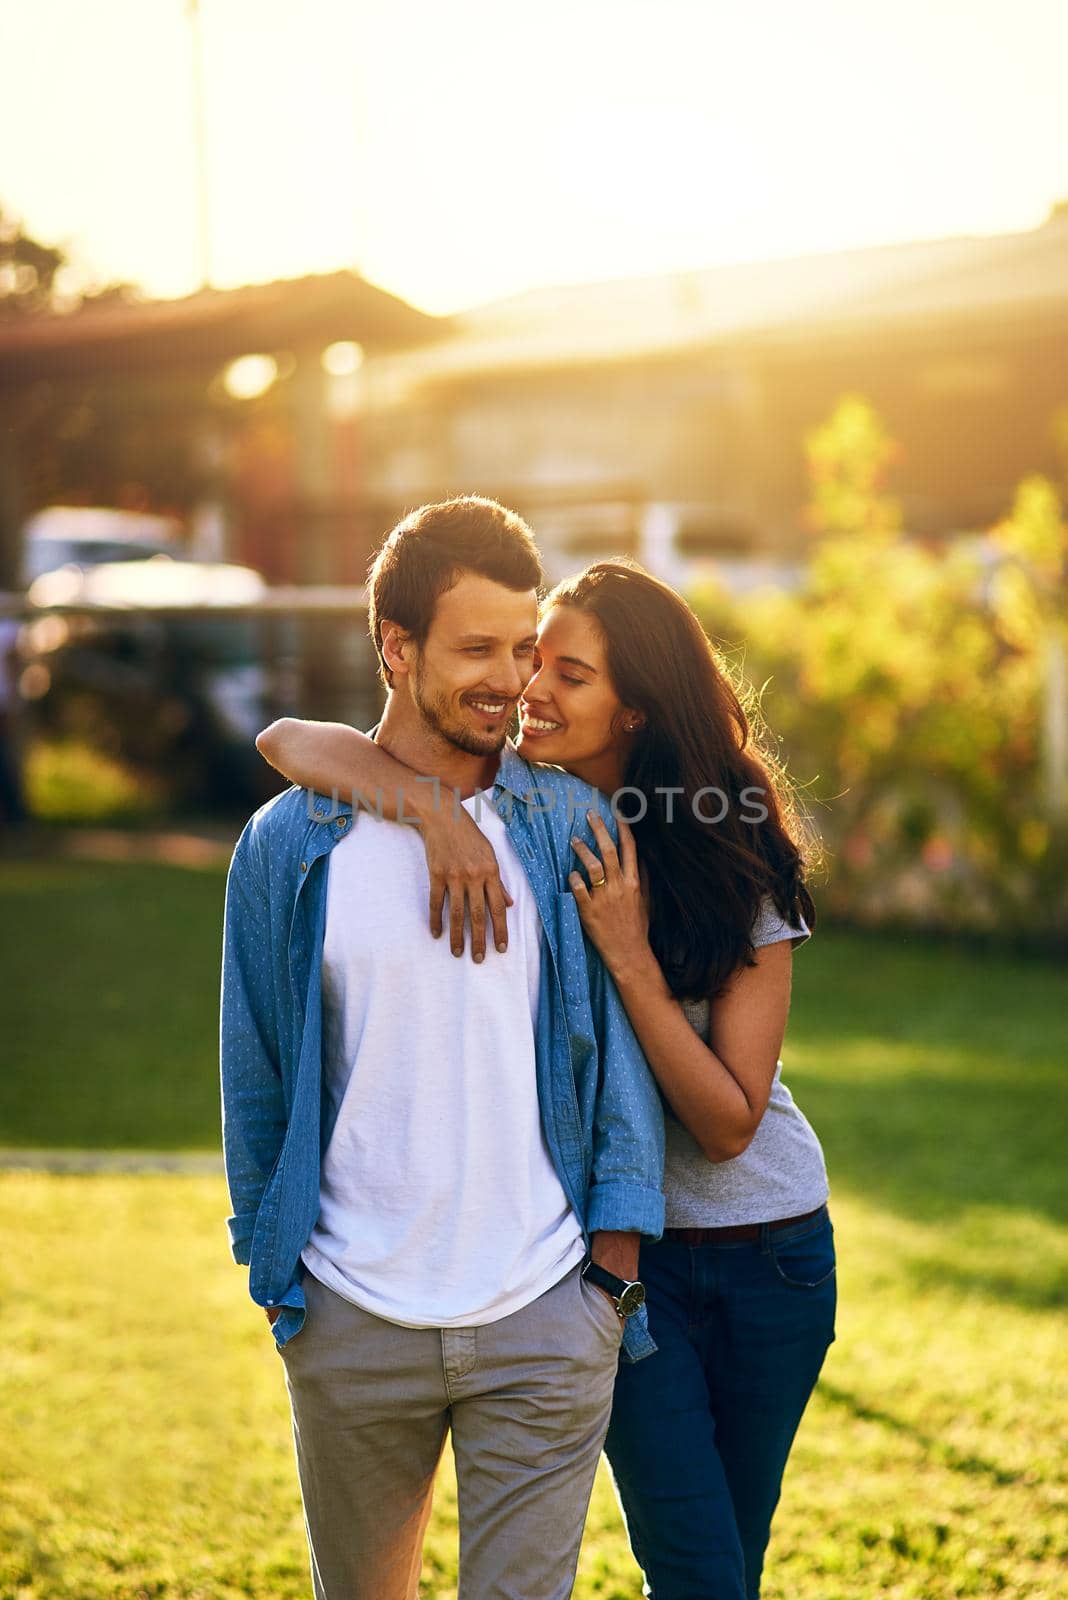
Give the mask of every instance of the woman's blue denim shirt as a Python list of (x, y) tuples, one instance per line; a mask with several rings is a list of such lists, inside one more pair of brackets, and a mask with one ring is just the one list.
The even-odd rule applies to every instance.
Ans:
[[(294, 787), (257, 811), (237, 843), (227, 881), (220, 1032), (224, 1155), (233, 1213), (228, 1222), (234, 1259), (249, 1266), (250, 1295), (258, 1305), (282, 1307), (273, 1327), (280, 1345), (298, 1333), (305, 1319), (300, 1255), (319, 1214), (320, 1162), (333, 1129), (328, 1097), (321, 1095), (321, 964), (326, 912), (327, 856), (359, 818), (352, 809)], [(637, 1231), (654, 1239), (663, 1231), (663, 1121), (660, 1097), (612, 981), (584, 936), (566, 876), (573, 866), (572, 836), (591, 838), (585, 811), (595, 806), (614, 830), (604, 797), (561, 771), (529, 767), (509, 745), (502, 756), (493, 794), (533, 888), (545, 935), (535, 1040), (537, 1080), (543, 1128), (551, 1158), (586, 1237), (599, 1230)], [(626, 1325), (622, 1351), (632, 1362), (654, 1351), (644, 1308)]]

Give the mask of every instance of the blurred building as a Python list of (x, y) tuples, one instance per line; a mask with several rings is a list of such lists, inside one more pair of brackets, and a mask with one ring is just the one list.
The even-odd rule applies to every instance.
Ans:
[(0, 553), (14, 570), (12, 530), (43, 505), (66, 502), (180, 514), (194, 553), (207, 561), (228, 558), (257, 567), (278, 582), (310, 583), (362, 581), (365, 550), (379, 524), (367, 499), (358, 428), (350, 411), (330, 403), (338, 385), (323, 363), (343, 367), (415, 344), (425, 347), (449, 330), (447, 320), (431, 318), (351, 272), (225, 290), (204, 290), (181, 300), (151, 302), (115, 300), (67, 314), (28, 315), (0, 322)]
[(368, 366), (367, 438), (368, 481), (381, 500), (415, 502), (463, 487), (494, 494), (529, 513), (550, 551), (550, 564), (566, 569), (600, 552), (629, 549), (671, 580), (683, 580), (710, 557), (743, 582), (749, 569), (798, 560), (804, 551), (805, 437), (848, 391), (869, 398), (902, 448), (892, 487), (903, 501), (906, 528), (924, 537), (986, 527), (1005, 512), (1019, 478), (1034, 470), (1059, 471), (1053, 422), (1068, 402), (1068, 204), (1036, 230), (1009, 236), (953, 239), (531, 293), (457, 317), (448, 340)]
[(1010, 236), (952, 239), (535, 292), (446, 319), (429, 317), (349, 273), (0, 325), (0, 414), (17, 415), (16, 458), (6, 468), (26, 509), (69, 495), (184, 510), (199, 554), (251, 563), (277, 582), (359, 582), (375, 540), (406, 507), (457, 492), (489, 493), (523, 510), (535, 524), (553, 574), (602, 552), (630, 550), (676, 582), (713, 560), (739, 584), (804, 558), (805, 436), (848, 391), (868, 397), (903, 450), (893, 479), (910, 531), (929, 538), (984, 527), (1003, 514), (1022, 475), (1058, 469), (1054, 419), (1068, 404), (1068, 206), (1058, 207), (1043, 227)]

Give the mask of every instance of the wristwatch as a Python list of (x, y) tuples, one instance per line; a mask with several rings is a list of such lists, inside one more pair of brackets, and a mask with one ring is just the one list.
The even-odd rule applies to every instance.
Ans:
[(582, 1269), (582, 1277), (595, 1286), (607, 1292), (614, 1302), (618, 1315), (624, 1319), (634, 1314), (646, 1300), (645, 1286), (639, 1281), (627, 1281), (611, 1273), (589, 1259)]

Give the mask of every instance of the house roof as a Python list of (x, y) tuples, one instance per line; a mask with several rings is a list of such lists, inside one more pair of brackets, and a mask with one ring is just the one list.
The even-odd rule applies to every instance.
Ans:
[(68, 314), (50, 313), (0, 320), (0, 384), (14, 386), (32, 379), (75, 376), (87, 373), (199, 369), (254, 352), (269, 353), (320, 340), (323, 345), (351, 338), (372, 351), (430, 340), (448, 325), (446, 319), (432, 317), (348, 270), (227, 290), (205, 289), (182, 299), (91, 304)]
[(1009, 318), (1047, 328), (1055, 321), (1068, 325), (1068, 205), (1060, 205), (1044, 225), (1026, 232), (985, 237), (967, 236), (726, 266), (700, 271), (538, 289), (443, 319), (428, 315), (349, 271), (228, 290), (204, 290), (180, 300), (136, 302), (0, 321), (0, 386), (14, 387), (31, 379), (114, 371), (202, 369), (254, 351), (271, 352), (318, 341), (357, 340), (374, 354), (388, 355), (389, 391), (399, 397), (421, 383), (670, 355), (731, 345), (785, 345), (957, 323), (969, 329)]
[(540, 289), (468, 311), (454, 318), (453, 336), (430, 349), (409, 351), (388, 365), (413, 377), (446, 380), (486, 373), (653, 357), (730, 344), (782, 343), (956, 321), (975, 323), (1010, 315), (1048, 324), (1052, 317), (1068, 322), (1068, 207), (1061, 206), (1043, 226), (1026, 232), (988, 237), (968, 236), (719, 267), (703, 271)]

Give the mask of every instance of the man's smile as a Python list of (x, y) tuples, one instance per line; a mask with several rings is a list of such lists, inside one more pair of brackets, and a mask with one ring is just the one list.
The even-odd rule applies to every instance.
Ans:
[(504, 698), (491, 699), (484, 696), (467, 696), (463, 702), (493, 721), (512, 711), (515, 704), (515, 700)]

